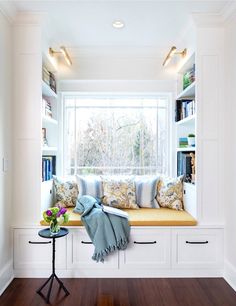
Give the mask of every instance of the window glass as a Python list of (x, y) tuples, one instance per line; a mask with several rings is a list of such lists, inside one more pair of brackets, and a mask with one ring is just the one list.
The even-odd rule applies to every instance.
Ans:
[(85, 174), (147, 174), (168, 173), (169, 146), (168, 123), (168, 96), (159, 98), (119, 97), (104, 97), (98, 98), (75, 96), (64, 96), (64, 175)]

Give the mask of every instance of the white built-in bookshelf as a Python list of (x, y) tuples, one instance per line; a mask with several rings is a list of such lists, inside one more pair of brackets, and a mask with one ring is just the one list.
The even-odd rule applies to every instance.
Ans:
[[(57, 155), (58, 147), (58, 96), (54, 89), (42, 79), (42, 117), (41, 115), (42, 121), (42, 145), (41, 149), (42, 153), (42, 180), (43, 184), (52, 179), (52, 175), (56, 173)], [(48, 66), (44, 62), (43, 66), (49, 71), (52, 72)]]
[[(183, 75), (192, 68), (195, 63), (195, 55), (193, 54), (183, 65), (178, 72), (177, 87), (177, 95), (175, 101), (175, 111), (177, 107), (178, 102), (180, 106), (183, 101), (194, 101), (194, 109), (192, 109), (187, 113), (179, 115), (179, 118), (176, 113), (177, 118), (175, 118), (176, 142), (176, 171), (177, 175), (184, 174), (180, 169), (182, 168), (178, 164), (182, 161), (179, 154), (183, 154), (181, 156), (190, 156), (190, 153), (194, 153), (197, 159), (196, 152), (196, 102), (195, 98), (196, 84), (197, 80), (194, 80), (190, 85), (183, 89)], [(195, 181), (189, 181), (184, 183), (184, 194), (191, 194), (192, 200), (192, 204), (195, 200), (195, 204), (193, 204), (194, 211), (195, 216), (196, 204), (196, 171), (195, 173)], [(179, 141), (180, 138), (187, 138), (189, 134), (195, 134), (195, 147), (191, 146), (181, 147)]]

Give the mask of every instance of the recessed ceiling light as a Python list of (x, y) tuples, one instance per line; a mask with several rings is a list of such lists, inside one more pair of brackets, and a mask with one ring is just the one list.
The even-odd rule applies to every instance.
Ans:
[(112, 26), (115, 28), (120, 29), (124, 27), (124, 22), (120, 20), (115, 20), (114, 22), (113, 20)]

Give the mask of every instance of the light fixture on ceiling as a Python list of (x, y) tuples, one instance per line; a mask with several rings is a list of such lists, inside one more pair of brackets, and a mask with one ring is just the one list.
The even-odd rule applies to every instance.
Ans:
[(113, 20), (112, 26), (117, 29), (120, 29), (124, 27), (124, 22), (120, 20), (115, 20), (114, 22)]
[(184, 51), (179, 52), (175, 51), (178, 49), (174, 46), (172, 46), (165, 59), (163, 63), (163, 66), (166, 66), (170, 61), (174, 54), (175, 55), (181, 55), (179, 56), (185, 57), (187, 53), (187, 49), (186, 48), (182, 50)]
[(65, 47), (63, 46), (61, 46), (60, 49), (60, 51), (57, 51), (53, 50), (50, 46), (49, 50), (49, 54), (52, 56), (54, 56), (56, 54), (61, 54), (63, 55), (66, 62), (70, 67), (72, 64), (71, 58), (70, 57)]

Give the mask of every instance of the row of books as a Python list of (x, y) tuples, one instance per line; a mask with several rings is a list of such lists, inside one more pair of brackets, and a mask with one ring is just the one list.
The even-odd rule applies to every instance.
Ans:
[(42, 159), (42, 181), (47, 181), (52, 179), (53, 175), (57, 174), (56, 173), (56, 156), (43, 156)]
[(42, 99), (42, 114), (43, 116), (47, 116), (52, 117), (52, 107), (50, 101), (46, 100), (44, 96)]
[(187, 88), (190, 85), (195, 81), (195, 64), (193, 64), (192, 68), (183, 75), (183, 89)]
[(189, 101), (189, 99), (187, 100), (177, 100), (176, 103), (176, 109), (175, 118), (176, 122), (186, 118), (190, 116), (195, 114), (195, 100), (191, 99)]
[(193, 162), (195, 155), (195, 153), (193, 152), (177, 152), (177, 176), (184, 175), (184, 180), (188, 182), (191, 182), (192, 177), (194, 170), (194, 166)]

